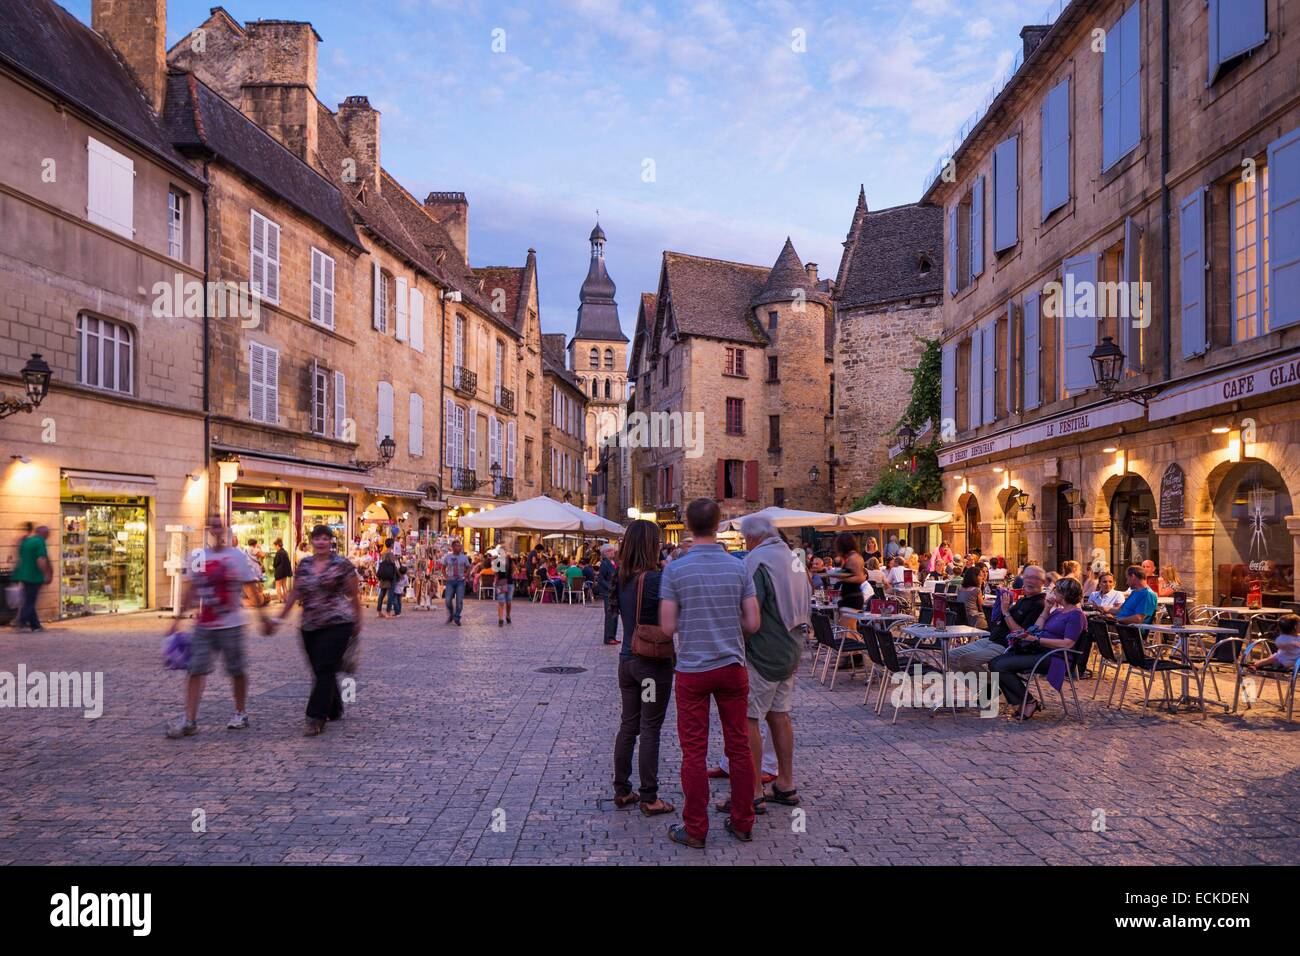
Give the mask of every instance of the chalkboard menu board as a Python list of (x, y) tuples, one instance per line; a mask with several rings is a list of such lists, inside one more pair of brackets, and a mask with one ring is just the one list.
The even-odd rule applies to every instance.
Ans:
[(1185, 472), (1180, 466), (1174, 462), (1168, 466), (1163, 475), (1160, 488), (1159, 525), (1162, 528), (1183, 528), (1184, 522)]

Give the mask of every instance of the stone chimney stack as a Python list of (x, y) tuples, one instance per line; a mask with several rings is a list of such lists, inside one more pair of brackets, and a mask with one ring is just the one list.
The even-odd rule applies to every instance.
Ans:
[(466, 265), (469, 265), (468, 248), (468, 203), (464, 192), (431, 192), (423, 203), (426, 209), (447, 231)]
[(814, 285), (819, 281), (818, 274), (818, 264), (815, 262), (808, 262), (805, 266), (805, 270), (809, 279)]
[(1021, 29), (1020, 35), (1023, 42), (1023, 59), (1027, 61), (1036, 48), (1051, 29), (1051, 25), (1027, 25)]
[[(339, 106), (337, 115), (339, 124), (346, 138), (350, 151), (349, 158), (355, 162), (355, 178), (357, 183), (374, 192), (379, 192), (381, 187), (380, 134), (380, 113), (372, 107), (366, 96), (355, 95), (347, 97)], [(344, 170), (345, 180), (348, 172)]]
[(318, 104), (315, 96), (317, 76), (317, 49), (320, 38), (310, 23), (293, 21), (259, 20), (246, 23), (245, 30), (247, 35), (245, 80), (242, 85), (240, 109), (250, 118), (306, 162), (312, 163), (318, 150)]
[(92, 0), (92, 28), (114, 47), (133, 75), (155, 113), (161, 113), (166, 89), (167, 69), (165, 44), (166, 24), (166, 0)]

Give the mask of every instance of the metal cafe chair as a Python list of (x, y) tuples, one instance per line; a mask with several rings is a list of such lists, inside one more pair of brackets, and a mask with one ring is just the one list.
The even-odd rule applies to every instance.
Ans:
[[(857, 672), (859, 656), (867, 651), (867, 645), (860, 633), (849, 628), (838, 625), (833, 625), (833, 632), (837, 640), (837, 644), (833, 662), (830, 666), (830, 682), (829, 689), (833, 691), (840, 664), (844, 654), (848, 652), (851, 666), (850, 681)], [(822, 680), (825, 683), (825, 668)]]
[[(1079, 658), (1083, 652), (1075, 648), (1056, 648), (1045, 653), (1034, 663), (1026, 679), (1026, 688), (1031, 688), (1041, 705), (1045, 697), (1041, 690), (1040, 678), (1046, 676), (1052, 658), (1059, 655), (1063, 660), (1065, 668), (1065, 677), (1061, 687), (1057, 691), (1062, 703), (1063, 712), (1066, 716), (1070, 716), (1070, 709), (1064, 692), (1065, 686), (1069, 686), (1075, 709), (1075, 716), (1082, 722), (1083, 711), (1077, 692), (1071, 657)], [(1030, 694), (1027, 693), (1019, 709), (1022, 719)]]
[(1089, 619), (1089, 631), (1092, 646), (1098, 650), (1098, 660), (1093, 699), (1095, 700), (1104, 680), (1107, 667), (1113, 668), (1115, 672), (1108, 697), (1107, 706), (1112, 706), (1113, 700), (1123, 666), (1123, 662), (1117, 657), (1115, 650), (1115, 638), (1107, 621), (1100, 617), (1096, 616)]
[(822, 665), (822, 674), (819, 680), (825, 685), (832, 658), (836, 658), (836, 666), (838, 666), (837, 656), (840, 651), (842, 640), (836, 633), (841, 631), (848, 632), (848, 630), (834, 622), (829, 615), (816, 613), (812, 615), (813, 635), (816, 641), (816, 646), (810, 676), (817, 676), (818, 665)]
[[(875, 709), (877, 716), (882, 712), (887, 691), (893, 681), (893, 675), (906, 672), (914, 667), (919, 669), (921, 674), (942, 673), (942, 669), (922, 661), (914, 660), (915, 651), (905, 649), (900, 652), (889, 633), (872, 628), (872, 636), (880, 657), (880, 664), (884, 671)], [(896, 723), (900, 707), (896, 705), (891, 723)]]
[(1250, 622), (1239, 620), (1224, 619), (1217, 625), (1237, 631), (1236, 635), (1222, 639), (1213, 644), (1204, 654), (1201, 662), (1202, 686), (1206, 677), (1209, 677), (1219, 703), (1227, 706), (1217, 682), (1217, 674), (1220, 669), (1226, 668), (1236, 683), (1234, 687), (1234, 700), (1230, 712), (1235, 712), (1240, 681), (1242, 673), (1242, 657), (1246, 643), (1245, 636)]
[(929, 626), (932, 621), (933, 611), (932, 596), (931, 592), (919, 591), (920, 606), (918, 618), (918, 622), (922, 625)]
[[(1288, 723), (1292, 722), (1293, 718), (1297, 678), (1300, 677), (1300, 660), (1290, 668), (1280, 668), (1257, 669), (1249, 672), (1249, 677), (1275, 682), (1278, 693), (1279, 707), (1286, 711)], [(1237, 692), (1234, 696), (1234, 712), (1240, 693), (1241, 679), (1247, 675), (1245, 665), (1257, 647), (1261, 647), (1270, 655), (1276, 652), (1276, 646), (1272, 640), (1265, 638), (1260, 638), (1247, 645), (1239, 658), (1239, 676)], [(1252, 707), (1253, 701), (1247, 697), (1246, 704), (1247, 710)], [(1287, 683), (1287, 691), (1283, 692), (1283, 683)]]
[(1122, 710), (1128, 683), (1134, 672), (1138, 673), (1145, 686), (1143, 717), (1148, 713), (1151, 691), (1158, 675), (1162, 676), (1166, 692), (1166, 700), (1171, 701), (1175, 700), (1170, 674), (1176, 672), (1187, 672), (1197, 680), (1202, 716), (1205, 717), (1203, 677), (1195, 665), (1175, 660), (1168, 660), (1164, 655), (1177, 649), (1175, 644), (1144, 645), (1139, 631), (1132, 625), (1118, 624), (1117, 631), (1128, 669), (1120, 692), (1119, 709)]

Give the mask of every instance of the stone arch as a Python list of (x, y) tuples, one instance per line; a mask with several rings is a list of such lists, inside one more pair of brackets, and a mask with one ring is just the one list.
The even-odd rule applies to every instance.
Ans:
[(1187, 479), (1195, 506), (1195, 516), (1208, 518), (1212, 516), (1215, 502), (1222, 483), (1232, 469), (1241, 463), (1254, 462), (1270, 466), (1276, 471), (1285, 485), (1295, 508), (1300, 500), (1300, 461), (1290, 460), (1295, 456), (1284, 456), (1279, 460), (1251, 456), (1242, 458), (1240, 463), (1225, 459), (1208, 469), (1198, 466), (1188, 469)]

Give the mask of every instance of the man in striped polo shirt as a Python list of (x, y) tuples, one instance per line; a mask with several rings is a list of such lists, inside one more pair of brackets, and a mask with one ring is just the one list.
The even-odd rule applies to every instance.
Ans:
[(745, 634), (758, 631), (761, 616), (753, 580), (742, 563), (715, 541), (721, 513), (715, 500), (702, 498), (692, 501), (686, 511), (686, 523), (694, 539), (689, 551), (666, 566), (660, 585), (660, 627), (668, 633), (676, 633), (677, 656), (676, 671), (677, 720), (682, 754), (683, 824), (668, 828), (673, 842), (701, 849), (707, 837), (709, 792), (707, 765), (710, 697), (716, 701), (723, 732), (725, 752), (730, 764), (731, 804), (726, 829), (744, 843), (753, 839), (755, 781), (747, 728), (748, 676), (745, 663)]

